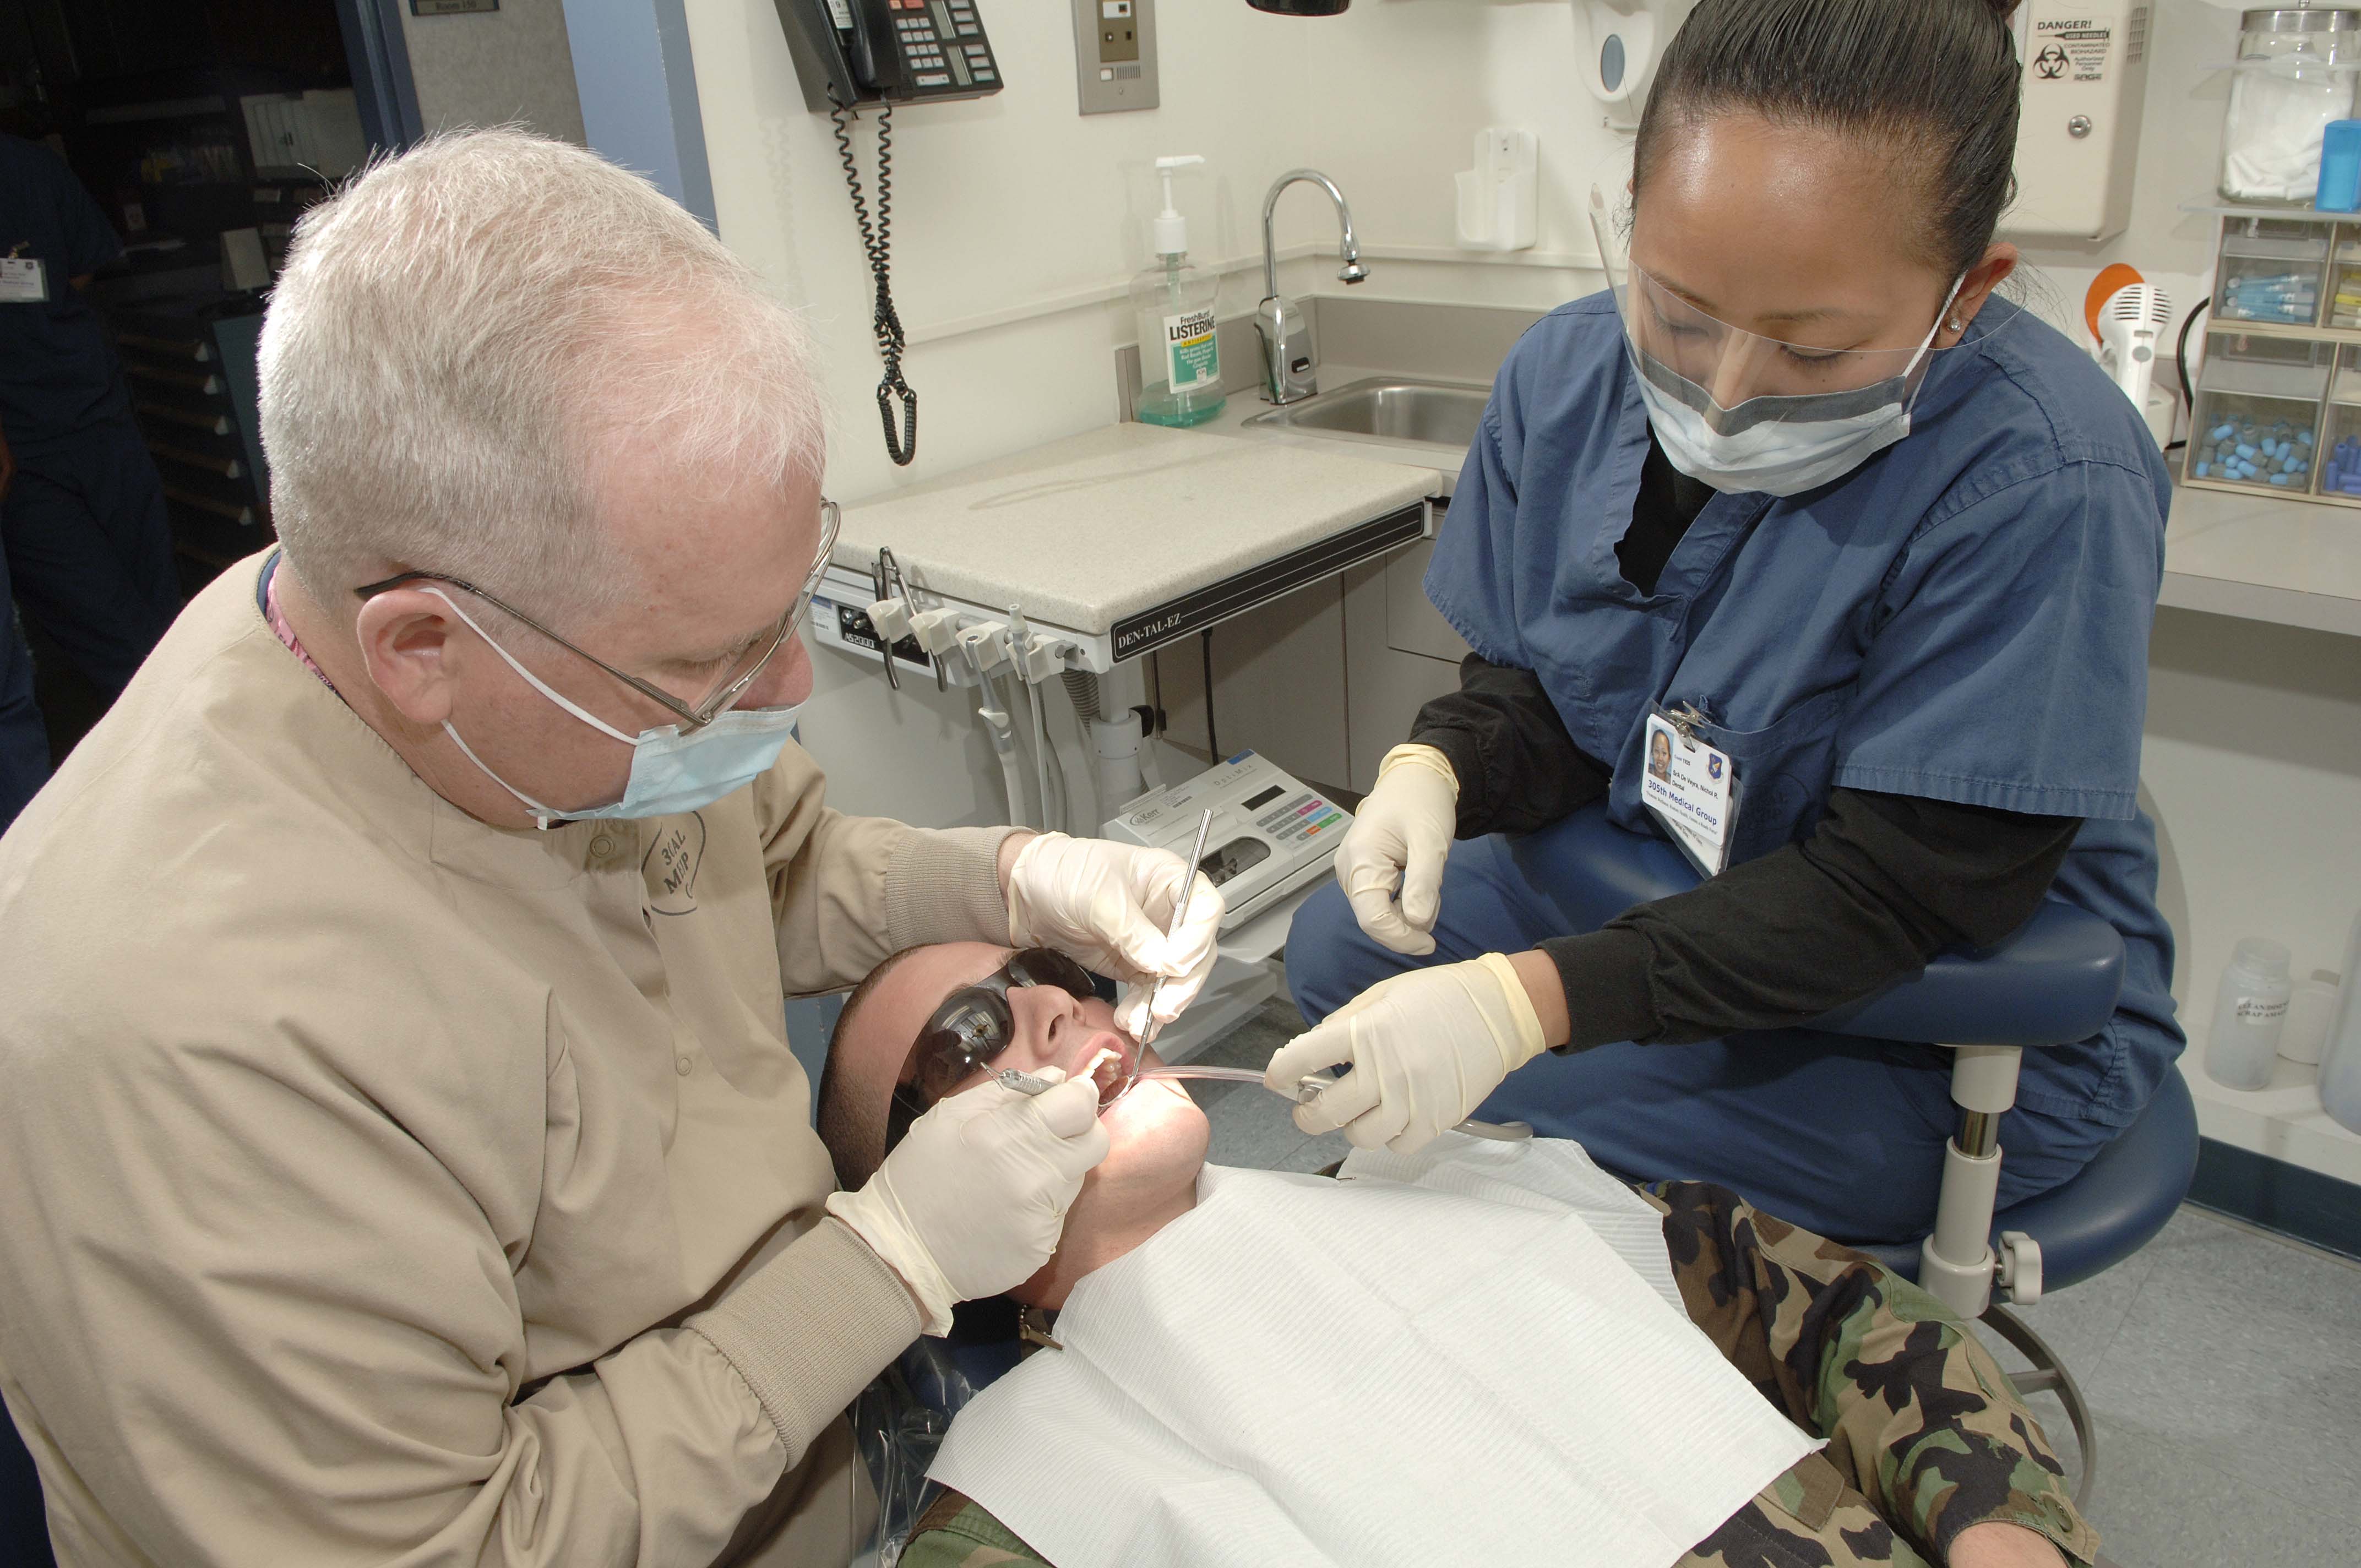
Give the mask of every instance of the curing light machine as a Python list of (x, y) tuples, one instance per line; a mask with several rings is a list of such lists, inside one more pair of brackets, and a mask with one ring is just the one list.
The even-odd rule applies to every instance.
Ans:
[(1224, 894), (1225, 911), (1220, 930), (1227, 934), (1289, 894), (1328, 874), (1337, 847), (1353, 820), (1349, 814), (1257, 753), (1246, 750), (1195, 778), (1144, 795), (1103, 829), (1109, 839), (1188, 854), (1202, 814), (1209, 806), (1214, 814), (1200, 868)]

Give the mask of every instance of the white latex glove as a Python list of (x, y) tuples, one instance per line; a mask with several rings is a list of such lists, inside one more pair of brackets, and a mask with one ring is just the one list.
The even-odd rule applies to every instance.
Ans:
[(1506, 956), (1489, 953), (1475, 960), (1409, 971), (1379, 982), (1275, 1054), (1265, 1072), (1266, 1087), (1292, 1100), (1301, 1078), (1349, 1061), (1355, 1069), (1293, 1113), (1298, 1127), (1314, 1136), (1341, 1127), (1355, 1146), (1410, 1155), (1468, 1116), (1510, 1073), (1545, 1049), (1542, 1025), (1519, 977)]
[[(928, 1335), (949, 1332), (953, 1303), (1005, 1292), (1037, 1272), (1056, 1250), (1066, 1214), (1087, 1172), (1107, 1157), (1110, 1137), (1098, 1121), (1097, 1085), (1087, 1079), (1063, 1082), (1032, 1098), (994, 1082), (946, 1098), (917, 1120), (862, 1190), (830, 1195), (827, 1211), (852, 1229), (902, 1277), (922, 1307)], [(1063, 1079), (1062, 1070), (1051, 1068), (1040, 1074)]]
[(1362, 930), (1382, 946), (1408, 956), (1425, 956), (1436, 948), (1431, 932), (1439, 910), (1440, 884), (1447, 853), (1455, 832), (1458, 782), (1447, 758), (1433, 747), (1407, 743), (1393, 749), (1383, 759), (1375, 786), (1361, 804), (1337, 853), (1334, 871)]
[[(1224, 902), (1217, 889), (1202, 875), (1189, 901), (1186, 924), (1169, 940), (1165, 929), (1191, 870), (1182, 857), (1165, 850), (1046, 832), (1023, 846), (1012, 867), (1008, 882), (1009, 939), (1016, 948), (1044, 946), (1066, 952), (1088, 968), (1124, 982), (1115, 1012), (1117, 1027), (1141, 1040), (1179, 1014), (1194, 998), (1212, 971)], [(1166, 978), (1150, 1019), (1148, 996), (1159, 975)]]

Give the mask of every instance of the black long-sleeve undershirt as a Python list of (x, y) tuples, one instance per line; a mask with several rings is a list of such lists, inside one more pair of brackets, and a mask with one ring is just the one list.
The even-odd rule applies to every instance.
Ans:
[[(1597, 932), (1543, 940), (1566, 989), (1574, 1049), (1620, 1040), (1679, 1043), (1804, 1022), (1911, 974), (1945, 948), (1989, 945), (2011, 932), (2037, 909), (2080, 828), (2081, 818), (2036, 816), (1905, 795), (1837, 788), (1810, 838), (1730, 869), (1690, 892), (1634, 907)], [(1607, 794), (1612, 769), (1577, 747), (1537, 676), (1470, 655), (1462, 664), (1462, 687), (1422, 708), (1411, 739), (1443, 751), (1459, 778), (1458, 836), (1536, 829)], [(1631, 527), (1616, 549), (1626, 578), (1646, 593), (1711, 492), (1672, 469), (1652, 442)]]

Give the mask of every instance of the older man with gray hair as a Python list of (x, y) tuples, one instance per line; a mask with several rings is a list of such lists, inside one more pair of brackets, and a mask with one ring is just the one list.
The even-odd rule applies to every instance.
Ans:
[(824, 422), (802, 328), (708, 233), (648, 185), (579, 149), (503, 130), (442, 138), (375, 168), (303, 221), (265, 323), (262, 407), (280, 548), (233, 567), (192, 604), (117, 705), (0, 844), (0, 1389), (40, 1470), (53, 1543), (68, 1563), (844, 1562), (859, 1509), (844, 1406), (917, 1333), (944, 1330), (953, 1301), (1013, 1286), (1047, 1259), (1082, 1175), (1106, 1150), (1090, 1084), (966, 1096), (921, 1119), (866, 1187), (837, 1193), (782, 1026), (782, 996), (847, 986), (894, 950), (956, 938), (1057, 948), (1127, 983), (1132, 1024), (1185, 1006), (1210, 966), (1220, 901), (1200, 887), (1180, 935), (1163, 929), (1191, 872), (1177, 857), (1010, 829), (925, 830), (835, 813), (789, 729), (812, 677), (796, 630), (825, 561), (834, 510), (820, 499)]

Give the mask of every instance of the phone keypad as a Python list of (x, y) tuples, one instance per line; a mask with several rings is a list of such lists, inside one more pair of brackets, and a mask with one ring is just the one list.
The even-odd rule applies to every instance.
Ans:
[(983, 34), (972, 0), (887, 0), (901, 46), (915, 87), (961, 90), (973, 86), (996, 87), (999, 80), (995, 62)]

